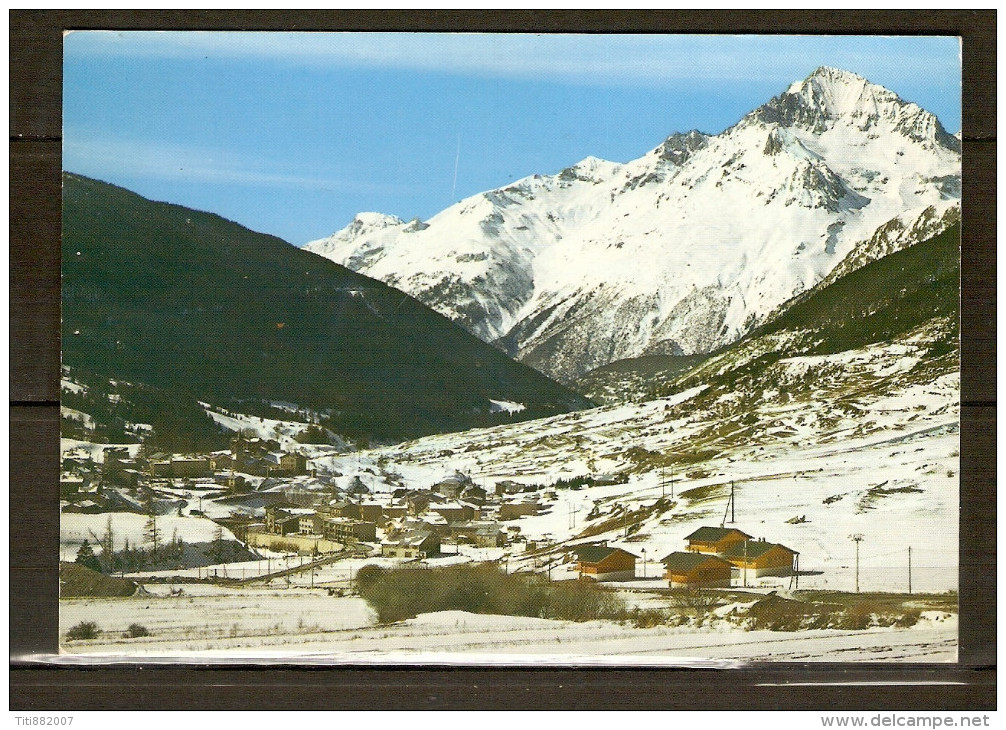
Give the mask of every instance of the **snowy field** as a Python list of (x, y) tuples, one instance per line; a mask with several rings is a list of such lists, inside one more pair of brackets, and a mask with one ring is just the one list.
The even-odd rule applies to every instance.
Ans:
[[(151, 586), (156, 595), (122, 599), (67, 599), (60, 602), (60, 626), (67, 627), (82, 621), (95, 621), (104, 632), (98, 639), (64, 644), (62, 661), (98, 661), (129, 656), (146, 661), (180, 657), (224, 661), (274, 661), (290, 656), (300, 662), (484, 664), (669, 665), (696, 663), (719, 667), (761, 661), (906, 661), (939, 662), (956, 660), (957, 617), (941, 612), (926, 612), (918, 625), (908, 629), (879, 628), (862, 631), (823, 630), (798, 632), (744, 631), (721, 621), (702, 627), (657, 627), (644, 629), (605, 621), (578, 623), (523, 617), (477, 615), (455, 611), (427, 614), (396, 624), (376, 625), (373, 613), (362, 599), (331, 597), (325, 591), (299, 588), (236, 591), (212, 586), (185, 586), (183, 596), (167, 596), (167, 586)], [(136, 621), (152, 632), (150, 637), (122, 638), (122, 632)]]

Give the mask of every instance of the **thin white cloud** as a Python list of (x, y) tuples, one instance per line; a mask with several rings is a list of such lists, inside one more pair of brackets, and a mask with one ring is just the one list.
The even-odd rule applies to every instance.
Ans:
[[(288, 64), (339, 67), (375, 67), (528, 78), (556, 78), (581, 82), (661, 84), (684, 80), (707, 81), (777, 80), (791, 69), (811, 71), (820, 62), (838, 63), (858, 72), (864, 62), (875, 66), (878, 60), (876, 49), (885, 39), (848, 36), (697, 36), (650, 34), (623, 35), (422, 33), (311, 33), (189, 31), (88, 31), (68, 34), (64, 50), (68, 59), (90, 55), (135, 56), (169, 58), (253, 58)], [(945, 44), (950, 53), (939, 51), (934, 43), (891, 38), (881, 57), (882, 63), (896, 72), (917, 75), (921, 63), (937, 60), (940, 53), (954, 60), (951, 42)]]
[(108, 178), (135, 177), (165, 181), (242, 186), (387, 192), (405, 187), (339, 179), (334, 177), (277, 172), (267, 168), (270, 163), (264, 160), (243, 158), (225, 150), (144, 140), (108, 139), (68, 130), (64, 132), (63, 165), (66, 170)]

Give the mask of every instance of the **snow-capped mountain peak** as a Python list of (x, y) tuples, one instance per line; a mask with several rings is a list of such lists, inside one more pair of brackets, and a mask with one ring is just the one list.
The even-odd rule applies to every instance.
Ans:
[(356, 215), (354, 219), (344, 231), (348, 234), (353, 235), (358, 235), (397, 226), (403, 225), (404, 221), (396, 216), (375, 212), (362, 212)]
[(460, 201), (421, 224), (409, 225), (394, 217), (361, 217), (334, 236), (308, 244), (308, 249), (407, 291), (487, 341), (494, 342), (519, 359), (556, 377), (569, 378), (614, 360), (648, 354), (688, 354), (706, 352), (736, 340), (764, 320), (782, 303), (819, 282), (839, 263), (896, 217), (909, 224), (923, 214), (939, 221), (960, 199), (960, 141), (947, 133), (934, 115), (853, 73), (822, 66), (717, 136), (693, 131), (671, 135), (645, 155), (624, 164), (589, 157), (554, 174), (538, 174)]
[(903, 136), (930, 147), (941, 146), (960, 152), (959, 141), (947, 133), (936, 117), (916, 104), (902, 100), (897, 94), (854, 73), (822, 65), (806, 78), (791, 85), (786, 92), (774, 98), (748, 115), (745, 119), (788, 127), (797, 127), (818, 134), (850, 125), (860, 132), (877, 135), (887, 133)]

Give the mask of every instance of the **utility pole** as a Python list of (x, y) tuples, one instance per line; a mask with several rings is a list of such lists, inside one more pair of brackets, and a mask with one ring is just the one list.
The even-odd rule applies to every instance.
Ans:
[(856, 534), (850, 535), (850, 539), (854, 542), (856, 547), (855, 568), (855, 592), (860, 593), (859, 580), (859, 544), (864, 539), (862, 534)]
[(643, 579), (646, 579), (646, 549), (642, 547), (642, 551), (641, 549), (643, 560), (642, 559), (643, 572)]
[(908, 593), (912, 595), (912, 557), (911, 559), (912, 549), (910, 545), (908, 548)]
[(748, 561), (747, 556), (748, 540), (746, 539), (744, 540), (743, 573), (743, 587), (747, 587), (747, 563)]
[(730, 503), (731, 509), (731, 517), (730, 521), (732, 525), (735, 521), (735, 489), (734, 482), (732, 479), (731, 482)]

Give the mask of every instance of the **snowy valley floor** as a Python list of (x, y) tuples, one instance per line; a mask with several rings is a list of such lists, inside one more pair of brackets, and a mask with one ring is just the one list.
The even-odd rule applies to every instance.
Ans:
[[(190, 593), (171, 597), (166, 586), (153, 586), (154, 595), (122, 599), (66, 599), (60, 602), (60, 623), (64, 626), (94, 620), (104, 631), (97, 639), (68, 642), (58, 660), (65, 663), (123, 660), (276, 661), (401, 664), (431, 663), (470, 664), (628, 665), (641, 666), (695, 664), (730, 666), (747, 662), (780, 661), (824, 661), (947, 662), (956, 660), (957, 624), (956, 615), (931, 610), (912, 628), (876, 628), (858, 631), (816, 630), (795, 632), (745, 631), (720, 620), (706, 626), (637, 628), (620, 623), (597, 621), (580, 623), (511, 616), (486, 616), (454, 611), (427, 614), (399, 623), (379, 626), (363, 599), (332, 597), (320, 589), (231, 589), (193, 585)], [(123, 631), (137, 621), (152, 633), (149, 637), (123, 638)]]

